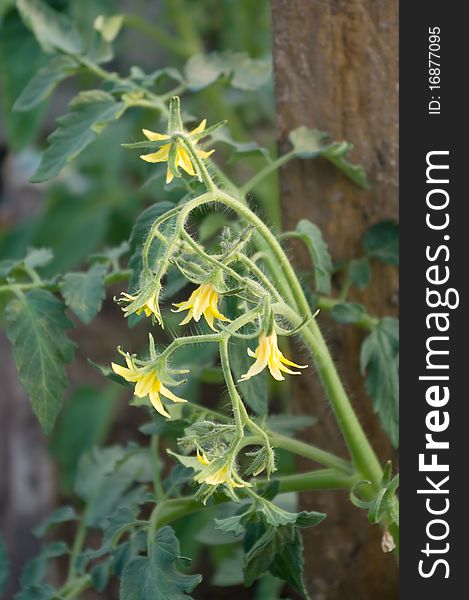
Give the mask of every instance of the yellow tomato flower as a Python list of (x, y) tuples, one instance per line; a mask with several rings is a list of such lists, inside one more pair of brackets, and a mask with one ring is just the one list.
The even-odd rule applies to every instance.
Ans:
[(183, 325), (188, 323), (193, 318), (197, 323), (203, 314), (208, 325), (213, 331), (217, 331), (214, 327), (214, 318), (218, 319), (222, 321), (229, 321), (229, 319), (219, 312), (218, 307), (219, 295), (210, 282), (201, 285), (192, 293), (188, 300), (180, 303), (172, 303), (178, 309), (172, 312), (180, 312), (186, 310), (190, 311), (180, 324)]
[[(177, 141), (162, 145), (156, 152), (139, 156), (141, 159), (150, 163), (167, 162), (169, 159), (169, 155), (172, 143), (176, 143), (176, 166), (181, 168), (191, 176), (196, 176), (197, 174), (189, 154), (183, 146)], [(143, 134), (151, 141), (155, 141), (170, 140), (169, 134), (163, 134), (143, 129)], [(206, 118), (199, 125), (188, 134), (189, 138), (190, 136), (202, 133), (205, 129), (206, 125)], [(209, 157), (215, 150), (208, 151), (196, 150), (197, 154), (200, 158), (205, 159)], [(166, 183), (170, 183), (173, 180), (174, 176), (168, 163)]]
[(255, 351), (248, 349), (248, 355), (256, 359), (254, 363), (246, 373), (242, 375), (240, 381), (245, 381), (258, 374), (267, 366), (271, 374), (276, 380), (280, 381), (284, 380), (282, 372), (294, 375), (301, 374), (299, 371), (293, 371), (285, 366), (286, 365), (302, 369), (307, 367), (307, 365), (303, 366), (297, 364), (287, 359), (278, 348), (277, 337), (275, 330), (273, 330), (271, 335), (260, 334), (259, 339), (259, 344)]
[[(136, 312), (137, 316), (144, 312), (146, 317), (149, 317), (153, 314), (159, 321), (160, 317), (158, 302), (158, 296), (156, 291)], [(122, 298), (121, 301), (132, 303), (139, 297), (137, 295), (133, 295), (123, 292), (121, 294)]]
[(125, 380), (136, 384), (134, 392), (135, 396), (142, 398), (149, 397), (151, 403), (158, 413), (166, 417), (170, 418), (170, 414), (165, 409), (161, 401), (160, 395), (175, 402), (187, 402), (186, 400), (178, 397), (163, 385), (159, 379), (155, 371), (148, 371), (146, 367), (137, 367), (131, 357), (128, 353), (125, 356), (127, 367), (115, 363), (111, 363), (111, 367), (116, 374), (124, 378)]
[[(245, 484), (240, 481), (236, 482), (231, 475), (232, 468), (230, 463), (226, 461), (219, 469), (212, 473), (213, 472), (204, 473), (204, 469), (197, 476), (197, 482), (216, 486), (224, 483), (232, 488), (238, 488), (245, 487)], [(209, 466), (211, 463), (203, 451), (201, 454), (197, 449), (197, 458), (202, 465)]]

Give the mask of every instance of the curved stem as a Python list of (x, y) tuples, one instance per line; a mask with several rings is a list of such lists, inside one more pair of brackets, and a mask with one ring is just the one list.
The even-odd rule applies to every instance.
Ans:
[(211, 202), (220, 202), (231, 208), (256, 227), (258, 232), (270, 248), (286, 280), (286, 284), (282, 288), (282, 293), (293, 298), (294, 308), (302, 315), (308, 317), (309, 322), (301, 329), (300, 333), (315, 361), (317, 369), (335, 414), (338, 423), (355, 464), (365, 478), (371, 481), (375, 487), (379, 485), (382, 475), (382, 470), (379, 462), (363, 430), (346, 393), (328, 349), (302, 290), (301, 285), (292, 267), (278, 241), (261, 219), (254, 214), (248, 207), (238, 200), (219, 190), (189, 201), (185, 206), (178, 218), (182, 224), (193, 209), (203, 204)]

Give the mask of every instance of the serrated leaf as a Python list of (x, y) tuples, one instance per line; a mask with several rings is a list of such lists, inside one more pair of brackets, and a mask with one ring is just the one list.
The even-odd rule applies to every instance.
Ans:
[[(139, 278), (142, 268), (142, 249), (151, 227), (155, 220), (166, 212), (175, 206), (167, 201), (163, 201), (152, 205), (141, 214), (134, 225), (129, 241), (131, 254), (129, 261), (129, 267), (132, 271), (129, 283), (129, 290), (133, 291), (138, 288)], [(152, 245), (149, 260), (150, 266), (154, 263), (163, 249), (163, 245), (156, 239)]]
[(45, 433), (50, 432), (62, 405), (63, 393), (68, 384), (64, 364), (73, 361), (75, 345), (66, 337), (64, 330), (73, 326), (65, 314), (63, 304), (48, 291), (35, 289), (12, 300), (6, 308), (7, 334), (13, 345), (13, 354), (22, 385), (29, 397), (34, 411)]
[(125, 103), (115, 101), (113, 96), (101, 90), (88, 90), (77, 95), (69, 104), (70, 112), (57, 120), (59, 126), (48, 138), (49, 145), (42, 157), (41, 162), (31, 179), (31, 182), (42, 182), (58, 175), (64, 166), (78, 155), (85, 147), (89, 145), (110, 122), (119, 118), (125, 110)]
[(104, 278), (108, 269), (107, 265), (99, 264), (95, 264), (85, 273), (69, 273), (65, 275), (60, 285), (60, 289), (67, 305), (80, 319), (84, 324), (89, 324), (100, 310), (105, 296)]
[(374, 410), (378, 414), (383, 428), (388, 434), (394, 446), (397, 447), (399, 443), (399, 326), (396, 318), (386, 317), (380, 320), (376, 327), (363, 342), (360, 355), (360, 364), (362, 373), (366, 375), (365, 385), (368, 393), (373, 400)]
[(151, 551), (148, 557), (141, 556), (131, 560), (124, 569), (121, 580), (120, 596), (126, 600), (191, 600), (189, 595), (202, 579), (200, 575), (186, 575), (179, 572), (174, 564), (179, 559), (179, 543), (171, 527), (167, 526), (159, 530), (151, 544)]
[(255, 90), (262, 86), (270, 79), (272, 68), (270, 61), (250, 58), (247, 53), (235, 53), (228, 51), (220, 53), (214, 52), (207, 54), (200, 54), (192, 56), (185, 65), (184, 72), (188, 87), (191, 91), (198, 91), (210, 85), (222, 77), (230, 77), (230, 83), (232, 87), (247, 91)]
[(298, 158), (305, 159), (314, 158), (320, 155), (321, 151), (326, 145), (326, 141), (328, 138), (328, 134), (319, 130), (308, 128), (304, 126), (301, 126), (290, 132), (289, 139), (293, 147), (294, 152)]
[(48, 248), (32, 248), (28, 250), (24, 262), (25, 266), (31, 269), (34, 269), (46, 266), (51, 262), (54, 257), (53, 252)]
[(232, 87), (245, 91), (253, 91), (258, 89), (264, 85), (270, 80), (272, 71), (272, 65), (270, 61), (259, 59), (250, 58), (246, 53), (235, 53), (232, 58), (231, 63), (232, 63), (233, 75), (230, 83)]
[(58, 50), (72, 54), (79, 54), (82, 49), (82, 43), (79, 35), (70, 19), (65, 15), (57, 11), (41, 0), (17, 0), (16, 6), (25, 24), (33, 33), (44, 51), (48, 53)]
[[(118, 506), (126, 506), (130, 500), (125, 498), (135, 491), (129, 491), (134, 482), (151, 480), (151, 462), (149, 453), (127, 451), (118, 445), (101, 449), (94, 449), (83, 455), (79, 463), (75, 485), (75, 492), (79, 497), (87, 502), (86, 522), (88, 526), (96, 527), (102, 525), (104, 519), (117, 510)], [(144, 500), (144, 495), (138, 487), (135, 492), (140, 499)]]
[(399, 265), (399, 225), (393, 221), (388, 220), (379, 223), (371, 227), (365, 234), (363, 238), (363, 245), (365, 250), (369, 256), (388, 264)]
[(56, 86), (62, 81), (76, 72), (78, 64), (74, 59), (68, 56), (55, 56), (33, 76), (14, 103), (13, 108), (14, 111), (28, 111), (37, 106), (50, 95)]
[(332, 309), (330, 313), (333, 319), (339, 323), (346, 324), (355, 323), (361, 319), (366, 313), (364, 306), (362, 304), (351, 302), (343, 302), (335, 305)]
[(310, 159), (320, 156), (331, 162), (349, 178), (358, 185), (366, 189), (370, 188), (367, 180), (365, 171), (361, 165), (355, 165), (347, 161), (344, 157), (353, 149), (352, 145), (344, 141), (331, 143), (329, 134), (316, 129), (309, 128), (301, 126), (289, 133), (289, 139), (293, 146), (293, 150), (296, 156), (302, 159)]
[(61, 523), (75, 520), (78, 518), (74, 508), (71, 506), (63, 506), (54, 510), (42, 524), (38, 526), (33, 530), (33, 534), (37, 537), (41, 537), (45, 535), (53, 526)]
[(4, 539), (0, 533), (0, 597), (6, 588), (8, 582), (9, 574), (9, 562)]
[(330, 294), (331, 290), (331, 278), (333, 271), (333, 266), (331, 257), (327, 245), (323, 239), (320, 229), (317, 226), (306, 219), (301, 219), (297, 225), (296, 232), (297, 236), (303, 240), (310, 252), (314, 268), (314, 275), (316, 288), (317, 292), (324, 294)]
[(188, 88), (192, 91), (198, 91), (210, 85), (222, 76), (227, 71), (227, 67), (223, 64), (218, 53), (213, 53), (209, 54), (200, 54), (192, 56), (187, 62), (184, 68), (184, 74), (187, 81)]
[(247, 353), (248, 348), (253, 345), (253, 341), (249, 342), (243, 339), (233, 338), (230, 344), (229, 352), (230, 356), (230, 362), (234, 377), (243, 400), (253, 411), (260, 415), (266, 414), (268, 410), (267, 375), (265, 371), (252, 378), (245, 381), (239, 381), (242, 375), (247, 372), (252, 364), (252, 360)]
[(364, 257), (360, 259), (355, 259), (351, 261), (348, 265), (348, 274), (351, 281), (355, 285), (360, 289), (364, 289), (368, 286), (371, 279), (372, 272), (371, 267), (369, 261), (367, 257)]

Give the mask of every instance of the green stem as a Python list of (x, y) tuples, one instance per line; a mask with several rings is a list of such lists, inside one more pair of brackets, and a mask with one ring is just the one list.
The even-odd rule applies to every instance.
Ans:
[[(342, 384), (331, 356), (317, 324), (313, 318), (310, 308), (294, 270), (278, 241), (262, 220), (258, 217), (244, 204), (220, 190), (215, 191), (188, 202), (179, 216), (180, 226), (184, 223), (191, 211), (202, 204), (213, 202), (220, 202), (231, 208), (256, 227), (260, 235), (270, 248), (279, 268), (285, 277), (285, 283), (280, 291), (287, 297), (293, 298), (294, 308), (302, 315), (308, 318), (308, 323), (300, 331), (304, 341), (315, 361), (317, 369), (335, 414), (338, 423), (355, 464), (365, 478), (371, 481), (374, 486), (378, 486), (382, 476), (381, 466), (363, 430)], [(295, 314), (294, 324), (298, 325), (298, 318)]]
[(68, 580), (72, 580), (75, 579), (77, 571), (76, 567), (76, 563), (77, 559), (83, 548), (86, 538), (87, 528), (86, 521), (87, 513), (86, 508), (79, 522), (74, 541), (72, 546), (69, 563)]
[(241, 195), (245, 195), (253, 189), (264, 179), (271, 173), (275, 171), (292, 159), (295, 155), (294, 151), (291, 151), (270, 162), (262, 169), (258, 172), (240, 188)]
[(320, 464), (350, 476), (352, 470), (351, 464), (341, 458), (336, 456), (331, 453), (309, 444), (280, 434), (269, 432), (269, 439), (273, 447), (280, 448), (312, 460)]
[[(294, 492), (309, 491), (321, 489), (350, 489), (360, 477), (356, 476), (347, 476), (342, 473), (338, 473), (332, 469), (327, 469), (286, 476), (275, 477), (280, 483), (280, 492)], [(193, 497), (187, 497), (163, 501), (161, 505), (161, 509), (155, 518), (155, 527), (158, 528), (171, 523), (189, 514), (202, 510), (205, 506)], [(230, 501), (230, 498), (220, 494), (214, 498), (214, 504), (221, 504)], [(256, 485), (265, 485), (266, 481), (257, 478), (252, 482)]]

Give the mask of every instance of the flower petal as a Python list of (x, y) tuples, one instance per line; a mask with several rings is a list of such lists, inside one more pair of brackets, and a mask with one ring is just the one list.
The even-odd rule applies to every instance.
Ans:
[(162, 415), (168, 418), (170, 418), (170, 414), (166, 411), (161, 401), (160, 397), (158, 393), (154, 391), (151, 391), (149, 395), (150, 401), (155, 410)]
[(171, 391), (161, 384), (160, 385), (159, 390), (161, 394), (162, 395), (167, 398), (177, 403), (184, 403), (188, 401), (177, 396)]
[(168, 160), (169, 156), (170, 144), (165, 144), (155, 152), (150, 154), (140, 155), (140, 158), (145, 161), (151, 163), (165, 162)]
[(186, 171), (189, 175), (194, 176), (196, 175), (191, 159), (189, 155), (185, 149), (180, 146), (177, 151), (177, 165)]
[(145, 136), (148, 139), (152, 141), (159, 141), (169, 139), (169, 135), (165, 134), (162, 134), (155, 132), (150, 131), (152, 130), (142, 129), (142, 131)]
[(195, 128), (189, 132), (189, 135), (198, 134), (204, 131), (206, 126), (207, 119), (203, 119), (199, 125)]
[(112, 370), (118, 375), (122, 377), (129, 382), (135, 382), (139, 380), (140, 375), (135, 371), (118, 364), (112, 362), (111, 365)]

